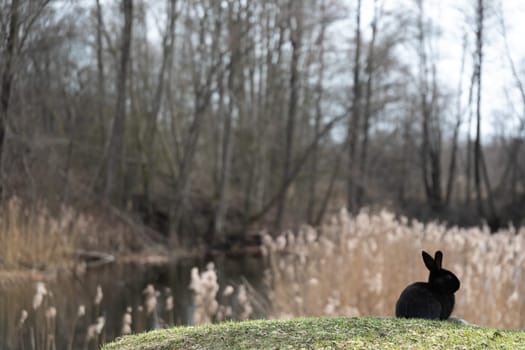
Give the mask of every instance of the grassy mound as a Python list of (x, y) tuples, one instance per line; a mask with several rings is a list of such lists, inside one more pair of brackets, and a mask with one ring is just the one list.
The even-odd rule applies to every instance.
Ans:
[(101, 350), (154, 349), (170, 350), (181, 349), (348, 349), (477, 349), (515, 349), (525, 346), (525, 332), (466, 326), (450, 322), (443, 322), (420, 320), (410, 320), (390, 318), (339, 318), (307, 318), (288, 320), (235, 322), (192, 327), (181, 327), (124, 337), (104, 346)]

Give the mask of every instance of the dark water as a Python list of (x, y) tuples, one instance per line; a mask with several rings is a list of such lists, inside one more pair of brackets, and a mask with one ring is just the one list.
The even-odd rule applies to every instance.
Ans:
[[(97, 314), (105, 315), (106, 321), (103, 334), (105, 342), (120, 336), (123, 316), (128, 305), (133, 308), (133, 330), (148, 328), (148, 319), (138, 314), (137, 307), (144, 302), (143, 290), (149, 283), (162, 293), (159, 299), (158, 309), (162, 309), (165, 288), (170, 287), (174, 298), (174, 310), (170, 317), (163, 310), (158, 314), (165, 319), (171, 317), (174, 324), (189, 324), (192, 310), (191, 292), (188, 288), (190, 281), (190, 272), (192, 267), (197, 266), (201, 272), (210, 260), (214, 262), (221, 288), (228, 284), (238, 285), (244, 277), (254, 288), (260, 288), (263, 269), (261, 259), (256, 257), (234, 257), (218, 256), (211, 259), (192, 258), (162, 265), (150, 265), (130, 263), (125, 264), (113, 263), (94, 269), (89, 269), (82, 278), (58, 276), (54, 281), (46, 282), (46, 287), (53, 294), (45, 297), (43, 306), (39, 308), (40, 316), (33, 312), (32, 302), (35, 291), (35, 283), (23, 283), (0, 287), (0, 349), (33, 349), (29, 343), (20, 344), (21, 338), (29, 338), (27, 328), (22, 335), (17, 327), (22, 309), (29, 311), (27, 324), (35, 324), (41, 331), (45, 323), (44, 311), (50, 306), (55, 306), (57, 311), (56, 324), (56, 349), (67, 349), (71, 336), (75, 334), (73, 349), (84, 349), (87, 326), (95, 321)], [(103, 298), (99, 310), (93, 303), (98, 285), (102, 286)], [(86, 315), (74, 323), (79, 305), (85, 305)], [(89, 349), (94, 349), (96, 344), (92, 343)]]

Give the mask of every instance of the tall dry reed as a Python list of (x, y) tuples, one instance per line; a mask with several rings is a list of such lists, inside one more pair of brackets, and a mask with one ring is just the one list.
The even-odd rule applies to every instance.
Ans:
[(264, 252), (269, 265), (266, 277), (272, 308), (269, 316), (276, 318), (319, 315), (380, 316), (393, 316), (396, 300), (405, 286), (415, 281), (427, 281), (428, 273), (421, 259), (421, 249), (433, 252), (438, 249), (444, 252), (444, 267), (454, 272), (461, 279), (461, 288), (456, 294), (456, 306), (454, 314), (476, 324), (509, 328), (525, 328), (525, 229), (517, 230), (513, 228), (491, 235), (488, 229), (472, 229), (449, 228), (437, 223), (424, 224), (404, 218), (396, 219), (395, 215), (386, 211), (371, 215), (365, 209), (353, 218), (343, 209), (335, 218), (317, 230), (304, 225), (297, 233), (287, 232), (274, 239), (268, 235), (264, 236)]
[(32, 268), (41, 269), (55, 267), (68, 259), (76, 246), (77, 237), (89, 226), (88, 220), (68, 207), (62, 207), (58, 215), (51, 215), (44, 205), (35, 205), (31, 207), (23, 205), (20, 199), (13, 197), (6, 202), (0, 209), (0, 255), (2, 266), (6, 269)]
[(236, 290), (231, 285), (227, 285), (220, 294), (219, 292), (220, 288), (218, 279), (214, 264), (210, 262), (204, 271), (199, 273), (197, 266), (191, 269), (191, 281), (189, 287), (192, 292), (193, 306), (191, 321), (192, 324), (203, 324), (228, 320), (246, 320), (250, 318), (254, 311), (252, 303), (257, 297), (255, 293), (249, 293), (247, 288), (244, 284), (240, 284)]

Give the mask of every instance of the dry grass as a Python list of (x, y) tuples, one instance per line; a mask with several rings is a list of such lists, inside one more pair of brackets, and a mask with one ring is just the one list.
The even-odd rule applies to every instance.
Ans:
[(31, 207), (26, 206), (15, 196), (8, 201), (0, 209), (0, 261), (4, 269), (44, 269), (57, 267), (70, 257), (76, 246), (77, 237), (89, 227), (89, 222), (83, 215), (78, 215), (71, 208), (63, 207), (58, 215), (52, 216), (43, 205), (35, 205)]
[(266, 277), (272, 306), (271, 317), (282, 318), (297, 316), (342, 315), (359, 316), (393, 316), (395, 302), (405, 286), (415, 281), (426, 281), (429, 275), (421, 259), (421, 250), (435, 251), (440, 248), (444, 253), (444, 267), (454, 272), (461, 280), (461, 288), (456, 294), (456, 307), (453, 313), (475, 324), (509, 328), (525, 328), (525, 253), (525, 228), (518, 231), (510, 229), (491, 236), (488, 230), (449, 228), (436, 223), (425, 225), (415, 221), (410, 223), (404, 218), (396, 219), (394, 215), (385, 211), (373, 215), (363, 211), (355, 217), (348, 216), (345, 209), (339, 215), (318, 230), (305, 226), (296, 233), (288, 232), (274, 239), (266, 234), (264, 250), (270, 266)]
[[(74, 207), (62, 206), (52, 214), (44, 203), (30, 204), (23, 202), (18, 197), (13, 197), (0, 206), (0, 266), (3, 270), (16, 271), (31, 270), (35, 271), (52, 270), (70, 266), (74, 259), (74, 253), (80, 248), (85, 251), (89, 250), (107, 252), (113, 254), (123, 254), (143, 251), (148, 247), (145, 235), (138, 232), (141, 228), (135, 229), (130, 222), (124, 222), (113, 215), (93, 215), (77, 211)], [(152, 248), (157, 248), (155, 244), (151, 244)], [(0, 276), (0, 284), (4, 280)]]

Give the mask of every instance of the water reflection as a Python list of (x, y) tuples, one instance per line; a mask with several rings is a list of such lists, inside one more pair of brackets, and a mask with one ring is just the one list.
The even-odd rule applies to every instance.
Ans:
[[(103, 266), (93, 270), (89, 269), (83, 277), (57, 276), (54, 281), (46, 282), (47, 289), (51, 292), (44, 300), (40, 314), (52, 305), (57, 309), (56, 328), (56, 349), (66, 349), (74, 333), (73, 349), (83, 349), (87, 326), (95, 321), (98, 313), (105, 315), (104, 340), (109, 341), (121, 335), (122, 319), (127, 307), (133, 307), (133, 329), (145, 328), (147, 320), (139, 317), (137, 307), (142, 304), (144, 299), (143, 290), (149, 283), (162, 293), (166, 287), (170, 288), (174, 298), (174, 306), (172, 318), (175, 324), (187, 324), (191, 317), (191, 293), (188, 288), (191, 268), (196, 266), (203, 270), (210, 259), (198, 258), (188, 258), (171, 263), (159, 265), (132, 263), (115, 263)], [(22, 310), (29, 310), (29, 321), (34, 315), (32, 302), (35, 291), (35, 282), (29, 283), (10, 283), (0, 287), (0, 349), (21, 349), (20, 334), (17, 327)], [(260, 258), (251, 256), (235, 257), (217, 256), (213, 258), (221, 287), (227, 284), (238, 284), (244, 278), (257, 289), (261, 286), (262, 266)], [(97, 285), (102, 287), (103, 297), (99, 311), (94, 303)], [(85, 305), (86, 315), (74, 322), (80, 305)], [(41, 319), (36, 319), (37, 325), (45, 325), (45, 318), (41, 315)], [(159, 309), (164, 305), (164, 294), (160, 295)], [(159, 315), (163, 317), (164, 310), (159, 310)], [(30, 343), (25, 343), (26, 350)], [(23, 337), (28, 337), (27, 332)]]

